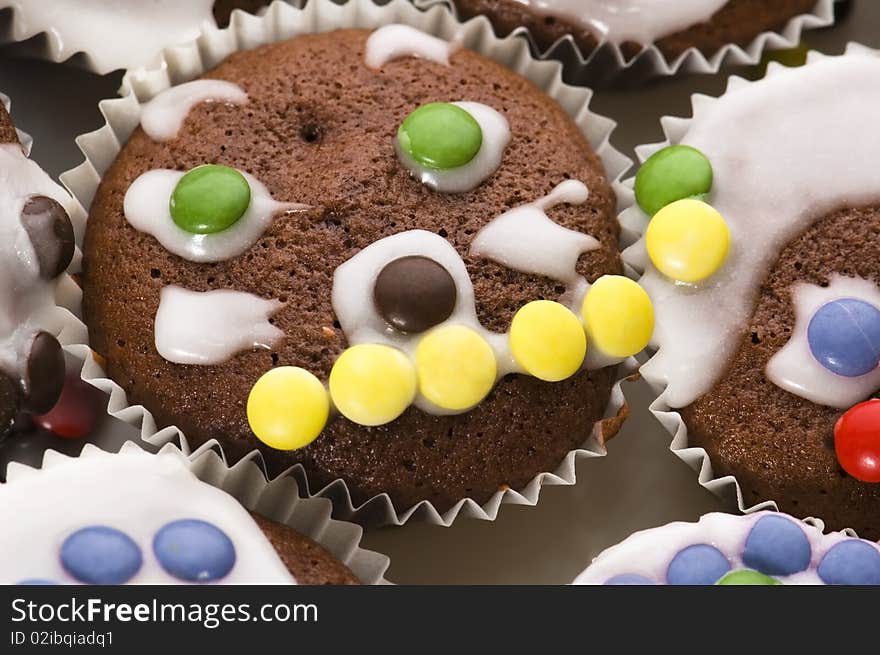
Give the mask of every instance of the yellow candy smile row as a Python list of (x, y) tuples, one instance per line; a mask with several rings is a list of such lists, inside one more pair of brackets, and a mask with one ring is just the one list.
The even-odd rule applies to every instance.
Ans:
[[(329, 418), (331, 402), (344, 417), (362, 426), (380, 426), (395, 420), (412, 404), (418, 393), (442, 411), (459, 412), (472, 408), (488, 395), (498, 378), (496, 355), (489, 343), (474, 329), (460, 325), (445, 325), (430, 331), (421, 339), (412, 358), (394, 347), (378, 344), (359, 344), (346, 349), (333, 365), (326, 390), (319, 378), (302, 368), (288, 366), (271, 369), (252, 387), (247, 406), (247, 417), (255, 436), (274, 449), (291, 450), (308, 445), (322, 432)], [(645, 348), (653, 330), (653, 309), (649, 298), (639, 285), (623, 276), (601, 276), (588, 291), (582, 305), (583, 320), (559, 302), (541, 300), (528, 303), (514, 315), (508, 337), (511, 354), (523, 371), (544, 381), (557, 382), (572, 376), (582, 368), (588, 344), (611, 358), (625, 358)]]

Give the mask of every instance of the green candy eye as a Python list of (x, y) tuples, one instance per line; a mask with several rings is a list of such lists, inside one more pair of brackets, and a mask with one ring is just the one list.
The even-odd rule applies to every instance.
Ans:
[(778, 580), (756, 571), (748, 569), (743, 569), (729, 572), (716, 582), (716, 585), (778, 585), (782, 584)]
[(710, 162), (700, 151), (688, 146), (677, 145), (665, 148), (652, 155), (641, 167), (636, 177), (635, 192), (637, 203), (648, 216), (653, 216), (665, 206), (682, 199), (703, 196), (711, 190), (713, 179), (713, 170)]
[(226, 230), (238, 221), (245, 213), (250, 203), (251, 191), (248, 182), (240, 172), (230, 167), (210, 164), (196, 167), (185, 174), (178, 182), (170, 197), (170, 212), (173, 220), (181, 229), (194, 234), (212, 234)]
[(458, 168), (470, 162), (478, 153), (482, 144), (482, 130), (479, 124), (468, 112), (454, 104), (446, 103), (430, 103), (417, 108), (405, 119), (398, 131), (398, 141), (402, 150), (420, 164), (426, 167), (440, 170)]

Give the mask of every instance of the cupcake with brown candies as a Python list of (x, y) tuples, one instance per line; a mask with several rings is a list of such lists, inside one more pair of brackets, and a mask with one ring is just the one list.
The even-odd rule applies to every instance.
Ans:
[(803, 68), (770, 67), (766, 78), (753, 84), (734, 78), (720, 99), (695, 98), (693, 119), (665, 122), (670, 143), (643, 150), (650, 155), (635, 178), (635, 206), (621, 220), (647, 223), (644, 239), (627, 251), (626, 258), (646, 271), (641, 282), (654, 301), (657, 314), (656, 353), (640, 372), (661, 394), (653, 409), (675, 437), (672, 448), (697, 467), (707, 455), (712, 469), (703, 468), (702, 482), (717, 490), (728, 489), (734, 479), (742, 508), (769, 502), (796, 516), (818, 516), (834, 529), (852, 528), (867, 538), (880, 537), (880, 401), (872, 399), (880, 389), (880, 277), (878, 244), (880, 187), (871, 172), (880, 152), (880, 131), (868, 108), (880, 94), (880, 56), (874, 51), (852, 46), (843, 57), (811, 55)]
[(103, 178), (92, 205), (85, 242), (85, 310), (92, 346), (106, 358), (108, 374), (162, 426), (177, 425), (193, 446), (216, 438), (232, 461), (258, 448), (272, 475), (298, 464), (314, 492), (339, 479), (355, 507), (375, 498), (398, 513), (425, 501), (442, 514), (468, 498), (482, 505), (508, 488), (521, 489), (581, 447), (601, 453), (603, 441), (616, 432), (624, 416), (610, 401), (620, 362), (643, 348), (653, 327), (650, 301), (637, 285), (621, 275), (614, 196), (601, 160), (563, 109), (526, 79), (481, 55), (399, 23), (371, 31), (355, 29), (303, 36), (233, 55), (200, 79), (165, 90), (141, 107), (140, 124)]
[(746, 517), (719, 513), (706, 514), (696, 523), (677, 522), (639, 532), (602, 552), (576, 579), (573, 584), (636, 585), (880, 585), (880, 548), (877, 544), (839, 532), (824, 534), (821, 522), (805, 523), (786, 515), (772, 512), (760, 512)]

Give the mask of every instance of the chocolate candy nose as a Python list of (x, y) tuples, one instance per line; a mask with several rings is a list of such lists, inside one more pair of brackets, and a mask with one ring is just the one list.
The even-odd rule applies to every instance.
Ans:
[(0, 442), (5, 437), (12, 428), (20, 404), (18, 385), (16, 381), (0, 372)]
[(21, 214), (21, 222), (29, 237), (37, 258), (41, 276), (45, 279), (52, 279), (64, 272), (72, 260), (75, 245), (73, 228), (70, 218), (62, 205), (50, 197), (38, 195), (30, 197), (24, 204)]
[(64, 356), (61, 346), (55, 337), (45, 332), (39, 332), (34, 338), (28, 355), (26, 372), (24, 405), (27, 410), (36, 414), (43, 414), (51, 410), (58, 400), (63, 387), (65, 375), (65, 365)]

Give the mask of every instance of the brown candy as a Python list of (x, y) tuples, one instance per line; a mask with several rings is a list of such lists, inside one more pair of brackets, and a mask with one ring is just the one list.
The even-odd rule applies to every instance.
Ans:
[(12, 428), (19, 408), (19, 390), (17, 381), (0, 372), (0, 442), (5, 437)]
[(45, 279), (52, 279), (64, 272), (70, 263), (74, 254), (75, 243), (72, 223), (64, 207), (54, 199), (36, 194), (26, 201), (21, 212), (21, 222), (29, 237), (39, 263), (40, 275)]
[(33, 340), (27, 360), (24, 405), (27, 410), (36, 414), (43, 414), (51, 410), (58, 400), (64, 384), (65, 374), (65, 366), (64, 355), (61, 346), (55, 337), (46, 332), (39, 332)]
[(438, 262), (423, 256), (407, 256), (395, 260), (386, 265), (378, 275), (374, 288), (374, 298), (377, 311), (391, 326), (403, 332), (411, 333), (424, 331), (446, 320), (454, 310), (457, 294), (455, 283), (450, 273)]

